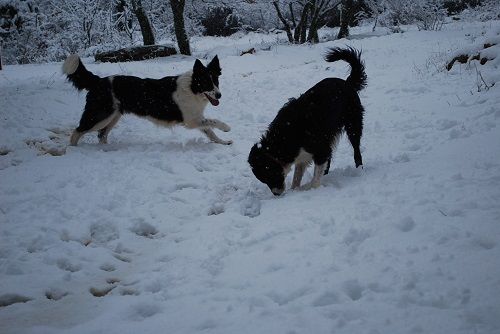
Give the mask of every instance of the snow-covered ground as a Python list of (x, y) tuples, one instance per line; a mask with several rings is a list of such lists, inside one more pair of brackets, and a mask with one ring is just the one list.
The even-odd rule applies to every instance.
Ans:
[[(500, 83), (487, 90), (473, 66), (456, 64), (450, 72), (440, 70), (455, 51), (476, 43), (487, 32), (500, 27), (499, 22), (447, 24), (440, 32), (419, 32), (410, 26), (404, 34), (370, 36), (368, 28), (353, 31), (353, 38), (304, 47), (276, 44), (276, 35), (252, 35), (221, 39), (207, 38), (194, 40), (195, 55), (206, 60), (218, 52), (223, 70), (221, 106), (206, 108), (207, 117), (219, 118), (231, 125), (232, 131), (219, 136), (235, 141), (231, 147), (209, 143), (200, 132), (182, 128), (164, 129), (132, 116), (124, 117), (111, 133), (108, 145), (99, 145), (95, 135), (87, 135), (78, 147), (66, 147), (68, 135), (79, 119), (85, 98), (66, 83), (58, 64), (6, 66), (0, 74), (0, 334), (13, 333), (365, 333), (500, 333)], [(351, 148), (344, 137), (335, 155), (332, 167), (319, 190), (291, 192), (277, 198), (254, 178), (246, 161), (249, 150), (287, 98), (297, 96), (324, 77), (346, 75), (346, 64), (327, 64), (321, 59), (326, 47), (344, 45), (362, 48), (370, 85), (360, 94), (366, 110), (363, 150), (364, 170), (355, 170)], [(117, 64), (96, 64), (86, 58), (89, 70), (101, 75), (120, 73), (154, 78), (181, 73), (191, 68), (194, 58), (177, 56), (166, 59)], [(476, 65), (484, 78), (498, 77), (498, 67)], [(255, 55), (238, 55), (253, 45), (259, 50)]]

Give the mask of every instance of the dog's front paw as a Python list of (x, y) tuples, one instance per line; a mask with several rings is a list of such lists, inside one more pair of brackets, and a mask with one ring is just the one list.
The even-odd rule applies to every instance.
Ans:
[(221, 141), (220, 144), (226, 145), (230, 145), (234, 142), (232, 140), (228, 140), (226, 141)]
[(225, 132), (229, 132), (231, 129), (231, 127), (225, 123), (221, 122), (220, 126), (219, 127), (220, 130)]
[(312, 189), (312, 187), (311, 183), (306, 183), (306, 184), (299, 186), (295, 188), (294, 189), (294, 190), (303, 191), (307, 191)]

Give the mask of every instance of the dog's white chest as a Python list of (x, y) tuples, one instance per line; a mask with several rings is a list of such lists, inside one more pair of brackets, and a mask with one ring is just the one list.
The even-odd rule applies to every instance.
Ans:
[(311, 154), (303, 149), (302, 147), (299, 152), (299, 154), (296, 158), (294, 162), (294, 164), (302, 164), (306, 163), (307, 164), (311, 162), (312, 160), (312, 154)]
[(190, 71), (180, 76), (177, 80), (177, 88), (172, 96), (174, 101), (178, 106), (182, 114), (184, 125), (189, 128), (194, 128), (198, 126), (200, 121), (203, 117), (203, 112), (208, 102), (205, 98), (192, 93), (191, 88), (190, 90), (192, 72)]

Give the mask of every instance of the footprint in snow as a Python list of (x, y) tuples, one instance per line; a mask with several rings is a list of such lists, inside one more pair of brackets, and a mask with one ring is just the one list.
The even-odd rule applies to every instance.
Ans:
[(344, 243), (349, 246), (358, 246), (371, 236), (371, 232), (367, 230), (351, 228), (344, 237), (343, 240)]
[(394, 162), (397, 163), (405, 163), (410, 161), (409, 155), (406, 153), (400, 153), (396, 155), (391, 157), (390, 159)]
[(442, 120), (438, 120), (437, 123), (438, 124), (437, 129), (443, 131), (447, 130), (456, 126), (460, 123), (456, 122), (458, 121), (446, 119), (440, 119)]
[(25, 142), (29, 147), (37, 149), (41, 154), (48, 154), (54, 156), (61, 156), (65, 154), (71, 130), (55, 128), (53, 129), (47, 129), (48, 133), (49, 140), (37, 139), (27, 139)]
[(342, 286), (343, 290), (351, 300), (356, 301), (362, 298), (363, 291), (365, 290), (360, 284), (358, 280), (349, 280), (344, 282)]
[(113, 265), (109, 263), (105, 263), (103, 264), (98, 268), (100, 269), (107, 272), (111, 272), (116, 270), (116, 267)]
[(4, 295), (0, 295), (0, 307), (4, 307), (17, 303), (24, 303), (29, 301), (33, 299), (31, 298), (17, 294), (2, 294)]
[(113, 277), (106, 279), (106, 281), (108, 284), (112, 284), (119, 283), (120, 281), (120, 279)]
[(120, 295), (125, 296), (136, 296), (140, 295), (140, 292), (135, 289), (131, 288), (120, 288), (119, 293)]
[(187, 183), (179, 183), (175, 185), (175, 187), (176, 191), (180, 191), (186, 189), (199, 189), (200, 187), (198, 184), (186, 182)]
[(133, 262), (132, 261), (129, 257), (116, 253), (112, 255), (114, 256), (112, 257), (114, 257), (119, 260), (123, 262), (129, 263)]
[(71, 263), (68, 259), (64, 258), (62, 258), (56, 261), (56, 263), (58, 268), (67, 271), (72, 272), (76, 272), (81, 270), (81, 265)]
[(248, 193), (242, 201), (240, 205), (240, 211), (242, 215), (252, 218), (259, 216), (261, 212), (261, 201), (252, 193)]
[(48, 290), (45, 293), (46, 298), (50, 300), (55, 300), (55, 301), (59, 300), (68, 295), (68, 292), (66, 291), (61, 290), (57, 288), (52, 288)]
[(333, 291), (329, 291), (324, 293), (319, 296), (313, 301), (312, 306), (317, 307), (327, 306), (335, 304), (336, 304), (340, 303), (338, 295)]
[(137, 221), (130, 229), (132, 232), (139, 236), (144, 237), (151, 239), (155, 237), (159, 232), (157, 228), (154, 226), (146, 222), (142, 221)]
[(398, 229), (402, 232), (409, 232), (414, 229), (415, 225), (415, 221), (411, 217), (407, 216), (400, 220), (396, 225), (397, 229)]
[(485, 250), (490, 250), (496, 247), (497, 243), (496, 241), (490, 238), (486, 237), (478, 237), (480, 238), (476, 238), (473, 242), (475, 246), (476, 245)]
[(141, 304), (132, 305), (129, 310), (128, 313), (128, 318), (135, 321), (142, 321), (155, 315), (159, 313), (161, 313), (162, 309), (159, 305), (150, 303), (139, 303)]
[(117, 227), (112, 224), (108, 223), (95, 223), (90, 226), (90, 237), (93, 242), (102, 243), (106, 243), (118, 239), (120, 236)]
[(452, 140), (464, 138), (471, 136), (472, 132), (468, 129), (462, 126), (461, 128), (453, 128), (449, 133), (449, 139)]
[(219, 202), (215, 202), (217, 203), (213, 203), (210, 207), (207, 214), (210, 216), (211, 215), (217, 215), (221, 214), (225, 212), (225, 208), (223, 203)]
[(114, 285), (110, 285), (112, 286), (107, 286), (99, 288), (91, 287), (89, 290), (90, 293), (95, 297), (103, 297), (110, 293), (116, 286)]

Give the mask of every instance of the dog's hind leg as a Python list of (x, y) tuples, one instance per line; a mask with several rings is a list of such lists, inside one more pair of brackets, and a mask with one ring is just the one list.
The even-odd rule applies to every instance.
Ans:
[(121, 117), (121, 115), (118, 111), (118, 113), (115, 113), (115, 115), (109, 123), (107, 126), (102, 129), (100, 129), (98, 133), (99, 143), (102, 144), (107, 144), (107, 138), (109, 134), (112, 129), (117, 123)]
[(360, 142), (361, 134), (360, 136), (358, 132), (349, 131), (346, 127), (346, 131), (354, 151), (354, 159), (356, 168), (363, 165), (361, 152), (360, 151)]
[(358, 110), (350, 114), (346, 121), (345, 126), (345, 130), (353, 148), (354, 152), (354, 159), (356, 168), (363, 165), (361, 152), (360, 151), (360, 141), (362, 136), (363, 126), (363, 109), (361, 105)]
[(74, 131), (71, 136), (70, 141), (70, 146), (76, 146), (80, 138), (87, 133), (93, 131), (97, 131), (106, 128), (114, 119), (115, 114), (111, 113), (99, 112), (100, 113), (93, 112), (92, 109), (86, 107), (81, 119), (78, 127)]
[(214, 131), (208, 128), (200, 128), (200, 131), (204, 133), (209, 139), (210, 141), (221, 144), (226, 145), (231, 145), (232, 143), (231, 139), (230, 141), (229, 139), (228, 141), (220, 139), (214, 132)]

